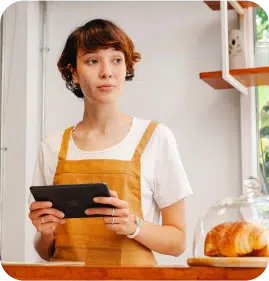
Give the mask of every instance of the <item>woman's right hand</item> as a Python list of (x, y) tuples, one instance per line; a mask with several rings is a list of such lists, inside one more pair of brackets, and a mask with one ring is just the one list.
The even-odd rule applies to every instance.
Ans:
[(44, 202), (32, 202), (30, 206), (30, 210), (29, 217), (39, 233), (43, 235), (48, 236), (54, 235), (55, 230), (57, 225), (60, 224), (64, 224), (65, 220), (63, 219), (64, 215), (62, 212), (56, 209), (52, 208), (52, 203), (43, 201)]

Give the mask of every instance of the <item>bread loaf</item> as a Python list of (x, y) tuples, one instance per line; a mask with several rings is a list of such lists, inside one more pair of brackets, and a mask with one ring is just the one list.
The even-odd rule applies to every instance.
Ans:
[(208, 232), (205, 241), (204, 250), (205, 256), (218, 257), (230, 257), (253, 256), (258, 256), (269, 257), (269, 230), (264, 227), (263, 225), (251, 222), (243, 221), (239, 221), (233, 223), (229, 222), (218, 225)]

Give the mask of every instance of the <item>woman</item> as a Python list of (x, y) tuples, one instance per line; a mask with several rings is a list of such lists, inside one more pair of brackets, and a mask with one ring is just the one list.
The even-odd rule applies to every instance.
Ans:
[[(123, 30), (108, 20), (95, 19), (73, 31), (67, 41), (58, 63), (58, 67), (67, 86), (78, 98), (84, 99), (84, 113), (82, 121), (75, 126), (47, 137), (41, 144), (41, 149), (37, 163), (34, 178), (34, 185), (65, 184), (100, 182), (107, 182), (111, 192), (111, 198), (95, 198), (96, 202), (114, 205), (113, 209), (109, 208), (91, 209), (85, 210), (86, 214), (105, 214), (109, 217), (78, 219), (64, 219), (64, 214), (54, 208), (50, 202), (31, 202), (29, 216), (37, 230), (35, 249), (44, 260), (61, 260), (84, 261), (89, 265), (156, 265), (152, 250), (167, 255), (178, 256), (184, 252), (186, 239), (185, 230), (184, 198), (192, 193), (178, 153), (176, 142), (173, 134), (165, 125), (129, 116), (121, 111), (119, 105), (119, 98), (123, 91), (125, 81), (132, 80), (134, 76), (134, 64), (140, 60), (140, 54), (135, 52), (133, 43)], [(160, 214), (163, 224), (159, 225)]]

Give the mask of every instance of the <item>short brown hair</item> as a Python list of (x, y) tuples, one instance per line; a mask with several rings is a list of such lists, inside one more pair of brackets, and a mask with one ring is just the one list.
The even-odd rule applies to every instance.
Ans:
[(72, 73), (70, 69), (70, 65), (74, 70), (77, 65), (77, 53), (80, 48), (84, 52), (94, 52), (100, 49), (115, 48), (115, 49), (124, 53), (126, 65), (126, 74), (125, 81), (131, 81), (134, 76), (134, 66), (141, 58), (140, 54), (134, 51), (134, 45), (132, 41), (122, 29), (110, 21), (102, 19), (96, 19), (86, 23), (86, 24), (77, 28), (70, 34), (57, 64), (59, 70), (66, 83), (66, 87), (74, 93), (77, 97), (82, 98), (84, 97), (79, 85), (74, 84), (72, 77)]

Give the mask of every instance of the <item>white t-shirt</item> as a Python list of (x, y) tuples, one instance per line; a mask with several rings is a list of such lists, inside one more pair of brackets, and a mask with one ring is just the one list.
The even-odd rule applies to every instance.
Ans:
[[(160, 209), (168, 206), (192, 194), (188, 180), (180, 158), (175, 138), (170, 129), (161, 122), (156, 128), (146, 147), (141, 156), (141, 186), (142, 208), (144, 219), (152, 223), (158, 224), (160, 219)], [(139, 119), (134, 117), (130, 131), (127, 135), (121, 142), (114, 146), (100, 151), (89, 152), (80, 150), (75, 144), (71, 135), (68, 148), (67, 160), (98, 159), (106, 159), (131, 160), (134, 153), (150, 121)], [(58, 161), (58, 154), (60, 150), (64, 130), (59, 132), (52, 134), (47, 137), (42, 141), (36, 164), (33, 181), (33, 185), (52, 185)], [(29, 203), (35, 200), (30, 194)]]

